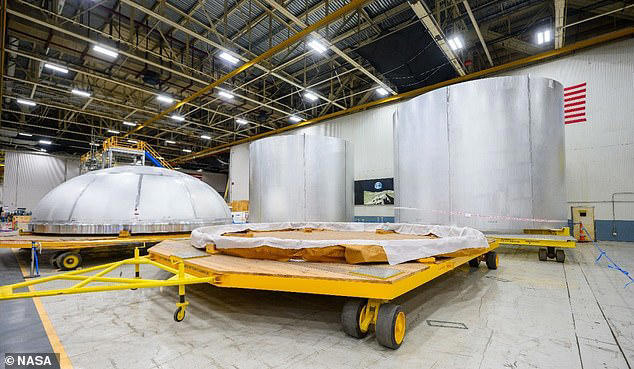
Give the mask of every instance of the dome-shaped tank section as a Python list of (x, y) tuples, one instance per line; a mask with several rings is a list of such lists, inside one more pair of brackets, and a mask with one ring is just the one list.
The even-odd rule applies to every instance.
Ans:
[(568, 217), (566, 208), (563, 106), (563, 89), (561, 84), (551, 79), (522, 76), (483, 79), (454, 85), (424, 94), (399, 105), (394, 117), (396, 222), (469, 226), (485, 231), (516, 231), (527, 228), (553, 228), (563, 225)]
[(352, 149), (349, 142), (333, 137), (306, 135), (287, 135), (267, 138), (256, 141), (250, 145), (250, 169), (249, 222), (322, 221), (342, 222), (354, 220), (354, 190)]
[(148, 233), (189, 232), (197, 227), (231, 223), (230, 210), (220, 195), (212, 188), (200, 180), (186, 174), (167, 169), (145, 166), (122, 166), (89, 172), (61, 184), (48, 193), (37, 205), (32, 213), (31, 230), (36, 233), (73, 234), (116, 234), (124, 230), (137, 234)]

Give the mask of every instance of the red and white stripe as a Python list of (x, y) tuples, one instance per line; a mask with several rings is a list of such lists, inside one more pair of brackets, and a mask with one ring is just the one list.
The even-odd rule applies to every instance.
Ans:
[(564, 88), (564, 124), (570, 124), (586, 122), (586, 99), (587, 93), (586, 82)]

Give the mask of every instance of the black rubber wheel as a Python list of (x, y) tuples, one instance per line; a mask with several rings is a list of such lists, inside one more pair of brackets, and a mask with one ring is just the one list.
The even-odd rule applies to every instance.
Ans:
[(556, 261), (562, 263), (564, 263), (565, 259), (565, 254), (564, 250), (558, 249), (560, 250), (556, 250)]
[(495, 251), (491, 251), (486, 254), (486, 264), (489, 269), (494, 270), (498, 268), (499, 258), (496, 252)]
[(401, 345), (404, 339), (406, 326), (405, 314), (402, 310), (400, 305), (388, 303), (386, 304), (382, 304), (379, 308), (377, 320), (375, 328), (376, 336), (378, 343), (386, 347), (393, 349), (398, 349)]
[(361, 313), (363, 309), (366, 305), (368, 301), (361, 299), (349, 299), (344, 305), (342, 311), (341, 318), (341, 322), (344, 332), (350, 336), (357, 338), (362, 338), (367, 335), (368, 331), (363, 332), (360, 327), (360, 319)]
[(173, 317), (176, 322), (180, 322), (185, 319), (186, 311), (183, 309), (184, 308), (179, 306), (176, 310)]
[(50, 262), (51, 266), (55, 269), (59, 269), (60, 267), (57, 261), (58, 256), (62, 253), (60, 252), (55, 252), (50, 258)]
[(480, 263), (480, 259), (479, 258), (476, 258), (469, 260), (469, 266), (474, 268), (478, 268)]
[(63, 252), (58, 255), (56, 259), (57, 264), (60, 269), (66, 271), (75, 269), (81, 265), (82, 259), (79, 253), (71, 251), (67, 252)]
[(556, 257), (555, 252), (555, 248), (553, 247), (548, 247), (547, 250), (547, 256), (552, 259)]
[(539, 249), (539, 261), (544, 261), (548, 260), (548, 252), (545, 247), (543, 247)]

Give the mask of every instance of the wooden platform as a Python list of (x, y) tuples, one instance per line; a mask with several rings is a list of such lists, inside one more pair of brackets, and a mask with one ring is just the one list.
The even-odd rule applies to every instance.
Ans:
[(43, 249), (77, 249), (99, 247), (118, 245), (127, 245), (149, 243), (155, 243), (171, 239), (189, 239), (190, 233), (184, 233), (152, 234), (126, 236), (128, 237), (101, 235), (103, 236), (75, 236), (53, 235), (42, 235), (27, 233), (23, 233), (18, 235), (0, 236), (0, 248), (31, 248), (33, 242), (39, 243)]
[(291, 262), (282, 262), (267, 260), (256, 260), (218, 254), (210, 254), (192, 247), (187, 240), (171, 240), (162, 242), (149, 249), (149, 253), (154, 260), (163, 263), (170, 263), (170, 256), (184, 259), (186, 272), (198, 276), (210, 276), (216, 273), (226, 273), (259, 276), (267, 276), (289, 278), (311, 278), (323, 280), (356, 281), (390, 284), (430, 268), (427, 264), (415, 262), (396, 265), (392, 266), (388, 264), (357, 265), (333, 263)]

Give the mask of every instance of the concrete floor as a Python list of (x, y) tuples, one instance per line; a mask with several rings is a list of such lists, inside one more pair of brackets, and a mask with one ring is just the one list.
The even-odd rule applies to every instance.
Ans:
[[(605, 262), (594, 265), (596, 253), (593, 244), (582, 244), (575, 250), (567, 251), (566, 264), (537, 261), (537, 249), (509, 247), (499, 248), (501, 267), (493, 272), (482, 266), (476, 270), (463, 266), (397, 299), (408, 315), (407, 335), (401, 349), (394, 351), (379, 346), (373, 336), (358, 340), (346, 336), (340, 328), (339, 315), (345, 299), (336, 297), (223, 289), (205, 285), (188, 287), (189, 308), (187, 318), (179, 324), (172, 319), (177, 297), (176, 288), (152, 289), (42, 298), (43, 304), (74, 368), (281, 368), (312, 367), (461, 368), (630, 368), (634, 362), (634, 284), (624, 289), (627, 277), (617, 271), (607, 268)], [(634, 272), (634, 243), (600, 243), (622, 268)], [(462, 328), (437, 327), (431, 319), (465, 324)], [(141, 271), (147, 277), (165, 277), (164, 272), (148, 267)], [(87, 257), (84, 265), (103, 263), (111, 259)], [(11, 251), (0, 250), (0, 258), (13, 258)]]

